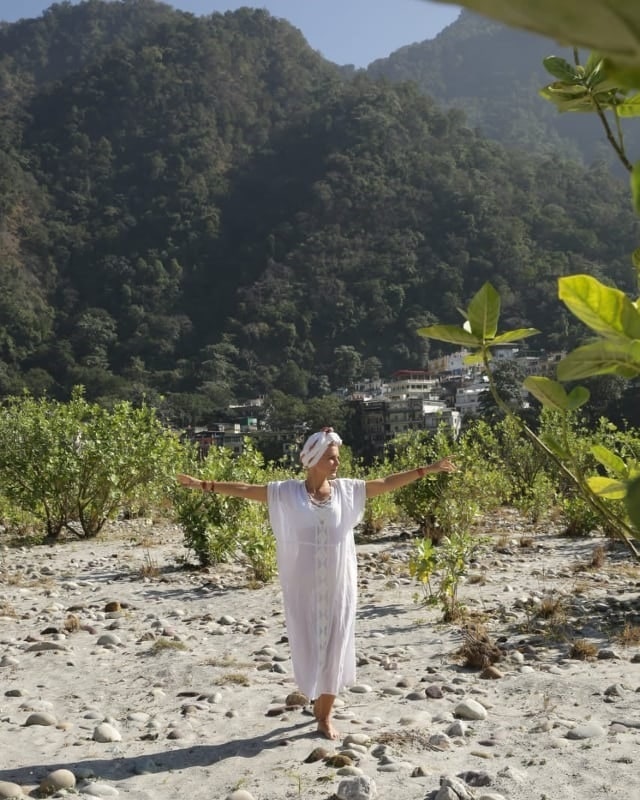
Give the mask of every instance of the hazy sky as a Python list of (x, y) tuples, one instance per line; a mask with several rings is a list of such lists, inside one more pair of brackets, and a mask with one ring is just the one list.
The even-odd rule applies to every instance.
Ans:
[[(285, 18), (301, 30), (312, 47), (336, 63), (365, 66), (375, 59), (383, 57), (404, 45), (433, 38), (440, 30), (454, 20), (460, 11), (457, 7), (423, 0), (259, 0), (239, 2), (220, 0), (169, 0), (168, 5), (200, 15), (248, 6), (266, 8), (275, 16)], [(52, 0), (0, 0), (0, 20), (13, 21), (25, 17), (37, 17), (52, 4)]]

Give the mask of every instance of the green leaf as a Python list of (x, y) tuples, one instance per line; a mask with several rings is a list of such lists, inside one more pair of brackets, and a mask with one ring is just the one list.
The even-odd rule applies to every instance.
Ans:
[(621, 103), (616, 106), (616, 112), (618, 116), (627, 118), (632, 117), (640, 116), (640, 92), (626, 99)]
[(624, 337), (631, 339), (640, 339), (640, 314), (631, 301), (622, 291), (606, 286), (593, 277), (586, 275), (573, 275), (560, 278), (558, 295), (572, 313), (594, 331), (602, 336), (615, 338)]
[(587, 479), (587, 483), (592, 492), (597, 495), (606, 499), (613, 500), (621, 500), (625, 498), (627, 487), (627, 483), (600, 476), (594, 476)]
[(536, 335), (541, 332), (534, 328), (523, 328), (521, 329), (515, 329), (511, 331), (504, 332), (496, 336), (489, 342), (490, 346), (499, 345), (521, 340), (530, 336)]
[(569, 63), (566, 59), (556, 56), (549, 56), (543, 59), (543, 64), (545, 68), (549, 73), (560, 81), (570, 82), (581, 82), (581, 77), (577, 72), (574, 66)]
[(472, 334), (459, 327), (452, 325), (433, 325), (427, 327), (421, 328), (417, 331), (419, 335), (437, 340), (459, 345), (473, 347), (477, 347), (481, 345), (482, 341)]
[(628, 469), (623, 459), (602, 445), (595, 444), (590, 449), (592, 454), (596, 459), (600, 463), (619, 478), (624, 479), (628, 477)]
[(584, 66), (584, 70), (585, 78), (592, 78), (594, 75), (603, 71), (604, 61), (601, 55), (595, 51), (591, 51)]
[[(484, 358), (482, 352), (477, 352), (466, 355), (463, 360), (464, 364), (469, 366), (474, 365), (479, 365), (484, 363)], [(486, 355), (490, 357), (490, 353)]]
[(640, 63), (633, 64), (629, 66), (621, 61), (617, 61), (608, 57), (605, 61), (605, 67), (611, 79), (615, 81), (620, 86), (627, 89), (640, 88)]
[(500, 295), (490, 283), (486, 282), (471, 300), (467, 310), (467, 315), (473, 335), (482, 341), (494, 338), (497, 331), (500, 309)]
[(627, 492), (625, 498), (625, 506), (630, 519), (635, 529), (640, 533), (640, 478), (637, 478), (627, 485)]
[(640, 4), (632, 0), (538, 0), (534, 3), (529, 0), (441, 0), (455, 5), (462, 6), (501, 22), (548, 37), (560, 43), (597, 51), (610, 60), (612, 66), (621, 70), (626, 70), (631, 85), (640, 88)]
[(552, 408), (565, 412), (568, 408), (568, 398), (564, 387), (559, 383), (549, 378), (538, 376), (528, 376), (524, 382), (524, 388), (532, 394), (543, 406)]
[(570, 454), (560, 442), (556, 438), (549, 434), (543, 434), (541, 437), (541, 441), (547, 446), (549, 450), (561, 459), (565, 461), (569, 459)]
[(627, 378), (632, 378), (640, 374), (640, 342), (633, 342), (602, 340), (576, 348), (557, 364), (557, 375), (560, 381), (571, 381), (602, 374), (615, 374)]
[(590, 397), (590, 392), (586, 387), (580, 386), (575, 386), (568, 395), (568, 411), (574, 411), (587, 403)]

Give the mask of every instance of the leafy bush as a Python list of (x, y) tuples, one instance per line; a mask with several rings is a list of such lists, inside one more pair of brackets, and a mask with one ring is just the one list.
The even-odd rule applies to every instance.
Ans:
[[(176, 518), (183, 528), (185, 545), (194, 553), (202, 566), (221, 563), (243, 556), (249, 564), (255, 579), (265, 581), (272, 579), (276, 572), (276, 543), (269, 527), (267, 505), (217, 494), (177, 489), (174, 494)], [(204, 479), (218, 481), (235, 481), (259, 484), (291, 477), (291, 472), (283, 467), (276, 467), (271, 463), (265, 466), (262, 455), (255, 449), (250, 440), (246, 438), (243, 453), (235, 457), (230, 450), (223, 448), (211, 448), (200, 468), (194, 463), (192, 471)]]
[(572, 536), (585, 536), (598, 527), (601, 523), (601, 517), (580, 494), (573, 493), (562, 498), (560, 504), (560, 517), (564, 526), (564, 534)]
[[(393, 440), (393, 457), (390, 465), (393, 472), (399, 472), (412, 469), (422, 465), (427, 465), (452, 454), (454, 447), (447, 430), (442, 426), (435, 435), (422, 431), (412, 431), (397, 437)], [(442, 496), (449, 480), (449, 473), (439, 473), (434, 475), (429, 475), (394, 492), (396, 504), (407, 517), (419, 525), (423, 532), (433, 530), (435, 522), (434, 507)]]
[(471, 527), (478, 510), (477, 504), (469, 500), (465, 490), (464, 479), (459, 473), (454, 475), (446, 493), (442, 495), (436, 507), (436, 513), (441, 533), (437, 545), (432, 537), (424, 537), (416, 543), (409, 562), (410, 573), (420, 584), (422, 591), (422, 602), (426, 604), (441, 604), (445, 621), (451, 621), (459, 617), (463, 610), (458, 598), (458, 592), (461, 581), (466, 574), (473, 555), (484, 540), (471, 532)]
[[(375, 535), (385, 528), (389, 523), (398, 518), (400, 512), (393, 493), (385, 493), (367, 500), (365, 507), (363, 519), (360, 528), (360, 533), (365, 537)], [(367, 481), (382, 477), (394, 471), (394, 467), (385, 459), (381, 459), (366, 467), (359, 463), (354, 464), (353, 477)]]
[(44, 528), (47, 537), (55, 539), (66, 529), (81, 537), (94, 537), (108, 520), (124, 508), (134, 511), (149, 507), (167, 492), (182, 456), (182, 449), (175, 435), (161, 425), (153, 409), (144, 405), (136, 409), (128, 402), (117, 403), (111, 412), (86, 401), (79, 386), (67, 404), (28, 396), (8, 398), (0, 410), (0, 480), (5, 498), (17, 511), (31, 515)]

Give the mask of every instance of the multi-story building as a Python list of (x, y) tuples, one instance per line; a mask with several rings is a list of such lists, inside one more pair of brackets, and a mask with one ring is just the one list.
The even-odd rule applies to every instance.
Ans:
[(454, 436), (458, 435), (461, 425), (461, 415), (457, 410), (449, 408), (444, 402), (427, 400), (417, 397), (399, 399), (386, 397), (372, 401), (354, 401), (363, 454), (370, 457), (384, 454), (385, 445), (397, 436), (412, 430), (429, 430), (435, 432), (441, 424), (448, 426), (452, 431)]

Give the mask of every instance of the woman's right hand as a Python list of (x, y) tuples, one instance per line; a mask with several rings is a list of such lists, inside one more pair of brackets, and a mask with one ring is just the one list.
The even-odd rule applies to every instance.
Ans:
[(178, 484), (179, 484), (187, 488), (202, 488), (202, 482), (201, 480), (186, 474), (178, 474), (176, 477)]

